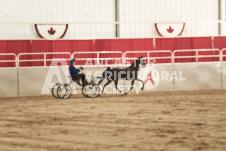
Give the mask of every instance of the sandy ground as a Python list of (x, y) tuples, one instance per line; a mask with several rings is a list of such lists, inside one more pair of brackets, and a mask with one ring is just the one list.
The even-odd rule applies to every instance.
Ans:
[(113, 96), (105, 95), (99, 98), (90, 99), (79, 95), (75, 95), (71, 98), (66, 100), (56, 99), (52, 97), (36, 97), (0, 99), (0, 151), (47, 151), (45, 150), (56, 151), (87, 150), (124, 150), (183, 151), (194, 151), (198, 150), (209, 151), (226, 151), (226, 91), (196, 91), (194, 92), (165, 92), (143, 93), (139, 95), (131, 94), (127, 96), (123, 96), (117, 95)]

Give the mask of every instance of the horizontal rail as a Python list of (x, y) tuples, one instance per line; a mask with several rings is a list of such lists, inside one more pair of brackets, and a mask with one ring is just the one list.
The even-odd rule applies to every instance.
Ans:
[(223, 52), (224, 53), (225, 50), (226, 52), (226, 48), (223, 48), (221, 51), (221, 61), (224, 62), (224, 57), (226, 57), (226, 53), (224, 56)]
[[(20, 67), (20, 63), (25, 62), (43, 62), (45, 67), (47, 63), (47, 62), (52, 61), (52, 57), (51, 60), (49, 57), (47, 60), (48, 55), (66, 55), (66, 58), (53, 58), (56, 60), (62, 60), (69, 59), (76, 56), (76, 60), (81, 61), (87, 60), (97, 61), (97, 65), (102, 63), (101, 62), (101, 61), (106, 60), (112, 60), (110, 61), (118, 60), (122, 60), (122, 64), (126, 65), (125, 64), (126, 60), (133, 60), (137, 58), (133, 56), (129, 57), (128, 56), (128, 55), (135, 54), (145, 54), (145, 57), (142, 58), (150, 60), (157, 59), (161, 60), (164, 59), (171, 59), (170, 63), (175, 63), (175, 59), (195, 58), (197, 63), (199, 60), (197, 59), (202, 58), (219, 58), (220, 61), (224, 61), (224, 57), (226, 57), (226, 53), (225, 55), (226, 48), (221, 49), (223, 50), (215, 49), (192, 49), (176, 50), (173, 52), (170, 50), (163, 50), (143, 51), (127, 51), (123, 53), (124, 52), (118, 51), (107, 51), (87, 52), (75, 52), (72, 54), (69, 52), (49, 52), (29, 53), (20, 53), (17, 55), (14, 53), (0, 53), (0, 56), (14, 56), (14, 59), (11, 60), (7, 59), (0, 59), (0, 63), (6, 63), (13, 62), (15, 63), (15, 67)], [(24, 58), (23, 60), (22, 56), (34, 56), (36, 55), (42, 55), (42, 59), (30, 59)], [(82, 54), (96, 54), (96, 56), (92, 58), (93, 57), (87, 58), (81, 58), (75, 55), (80, 55)], [(119, 56), (113, 57), (101, 58), (100, 55), (102, 54), (119, 54)], [(199, 52), (211, 52), (215, 53), (218, 52), (218, 54), (200, 54), (199, 56)], [(187, 52), (195, 52), (195, 53), (191, 55), (186, 55), (188, 54), (182, 55)], [(161, 53), (164, 53), (162, 57)], [(182, 53), (183, 54), (178, 54), (178, 53)], [(156, 54), (156, 56), (152, 55)]]
[(123, 52), (119, 51), (96, 51), (92, 52), (75, 52), (71, 55), (80, 54), (85, 54), (96, 53), (94, 54), (101, 53), (101, 54), (108, 53), (116, 53), (123, 54)]
[[(150, 59), (171, 59), (173, 57), (150, 57)], [(130, 60), (128, 59), (132, 60), (133, 59), (138, 59), (136, 58), (125, 58), (123, 59)], [(145, 59), (149, 59), (147, 57), (143, 57)]]
[(17, 55), (14, 53), (0, 53), (0, 56), (12, 56), (15, 58), (11, 60), (0, 60), (1, 63), (15, 63), (15, 67), (17, 67)]
[(2, 63), (6, 62), (4, 63), (11, 62), (16, 62), (16, 60), (0, 60), (0, 62), (4, 62)]
[[(44, 60), (48, 61), (52, 61), (53, 59), (33, 59), (31, 60), (20, 60), (20, 62), (33, 61), (46, 61)], [(54, 58), (55, 61), (56, 60), (66, 60), (63, 58)]]
[[(62, 58), (57, 58), (54, 60), (59, 60), (57, 61), (68, 59), (68, 61), (71, 57), (71, 53), (69, 52), (41, 52), (37, 53), (19, 53), (18, 56), (18, 67), (20, 67), (20, 62), (43, 62), (45, 67), (46, 66), (48, 65), (46, 65), (47, 61), (52, 61), (52, 59), (47, 59), (47, 55), (68, 55), (68, 58), (60, 59)], [(26, 59), (22, 59), (19, 57), (24, 56), (30, 56), (32, 55), (43, 55), (43, 59), (30, 59), (28, 60)]]
[[(198, 59), (201, 58), (208, 58), (215, 57), (213, 58), (219, 57), (219, 61), (221, 61), (221, 54), (219, 49), (186, 49), (182, 50), (175, 50), (172, 55), (173, 63), (175, 63), (175, 59), (180, 59), (191, 58), (195, 58), (196, 60), (197, 63), (198, 61)], [(219, 52), (219, 54), (217, 55), (201, 55), (197, 54), (200, 52)], [(190, 57), (189, 55), (183, 56), (185, 55), (179, 56), (174, 55), (177, 53), (184, 53), (186, 52), (195, 52), (195, 55), (191, 55)]]
[(19, 52), (18, 57), (24, 55), (41, 55), (45, 54), (49, 55), (60, 54), (67, 54), (71, 55), (71, 53), (69, 52), (41, 52), (35, 53), (37, 52), (33, 53), (20, 53)]
[[(125, 64), (125, 60), (129, 60), (126, 58), (129, 58), (125, 55), (130, 54), (145, 53), (146, 53), (147, 57), (144, 57), (144, 59), (148, 59), (148, 64), (150, 64), (149, 60), (158, 59), (171, 59), (171, 64), (172, 62), (172, 51), (170, 50), (154, 50), (150, 51), (126, 51), (124, 54), (124, 62)], [(167, 57), (165, 56), (161, 57), (162, 56), (158, 57), (152, 56), (149, 55), (153, 54), (156, 53), (168, 53), (171, 54)]]
[[(202, 56), (198, 56), (198, 58), (208, 58), (215, 57), (219, 57), (219, 55), (200, 55)], [(196, 56), (175, 56), (174, 58), (176, 59), (181, 58), (196, 58)]]
[[(74, 58), (76, 54), (80, 54), (78, 55), (85, 54), (96, 54), (97, 56), (93, 58), (87, 58), (89, 57), (85, 58), (79, 58), (75, 60), (85, 60), (89, 59), (98, 61), (97, 62), (97, 65), (101, 64), (100, 63), (100, 61), (105, 60), (114, 60), (118, 59), (116, 60), (120, 59), (120, 60), (122, 59), (123, 61), (123, 52), (119, 51), (97, 51), (93, 52), (75, 52), (72, 54), (72, 58)], [(105, 58), (100, 58), (100, 54), (120, 54), (121, 58), (116, 57), (114, 58), (109, 58), (111, 57)]]

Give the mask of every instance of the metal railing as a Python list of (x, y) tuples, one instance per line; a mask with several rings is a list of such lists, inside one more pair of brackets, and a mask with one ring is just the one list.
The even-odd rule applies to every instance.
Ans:
[[(221, 56), (220, 50), (218, 49), (186, 49), (184, 50), (174, 50), (173, 54), (172, 55), (173, 63), (176, 63), (175, 59), (193, 59), (191, 58), (195, 59), (195, 62), (200, 62), (199, 61), (199, 58), (218, 58), (219, 60), (220, 61), (222, 57)], [(210, 55), (199, 55), (199, 52), (209, 52), (213, 53), (217, 52), (219, 54), (215, 55), (216, 54)], [(186, 53), (189, 52), (193, 52), (196, 54), (194, 55), (178, 55), (178, 56), (175, 54), (180, 53)], [(194, 61), (186, 61), (189, 62), (194, 62)]]
[[(136, 53), (145, 54), (146, 52), (146, 57), (143, 57), (143, 58), (148, 60), (147, 64), (150, 64), (155, 63), (156, 59), (170, 59), (172, 64), (172, 51), (170, 50), (154, 50), (152, 51), (126, 51), (124, 54), (124, 65), (127, 59), (128, 60), (133, 60), (137, 58), (132, 57), (130, 58), (126, 56), (129, 54), (138, 54)], [(163, 56), (157, 56), (157, 57), (152, 55), (152, 54), (156, 54), (154, 53), (164, 53)], [(166, 52), (167, 53), (171, 54), (169, 56), (165, 56)]]
[(226, 48), (223, 48), (221, 51), (221, 61), (224, 62), (224, 57), (226, 57), (226, 54), (223, 53), (226, 51)]
[[(11, 59), (0, 59), (0, 63), (15, 63), (15, 67), (21, 67), (21, 63), (28, 62), (26, 63), (35, 62), (42, 62), (43, 66), (48, 66), (47, 63), (53, 60), (48, 56), (53, 55), (61, 55), (60, 57), (54, 58), (54, 61), (62, 61), (68, 60), (73, 57), (80, 61), (85, 61), (88, 59), (93, 60), (91, 61), (96, 61), (96, 65), (101, 65), (101, 61), (106, 60), (122, 60), (122, 64), (124, 64), (125, 66), (126, 60), (132, 60), (136, 59), (135, 55), (138, 54), (146, 54), (144, 58), (148, 60), (147, 64), (151, 64), (150, 60), (158, 59), (160, 60), (164, 59), (168, 59), (169, 63), (177, 63), (176, 59), (194, 59), (191, 61), (184, 61), (187, 62), (201, 62), (200, 59), (203, 58), (215, 58), (214, 60), (206, 61), (209, 62), (224, 61), (225, 56), (226, 58), (226, 53), (224, 54), (226, 50), (226, 48), (225, 48), (221, 50), (217, 49), (198, 49), (180, 50), (176, 50), (173, 52), (170, 50), (164, 50), (142, 51), (127, 51), (123, 53), (124, 52), (118, 51), (109, 51), (87, 52), (75, 52), (72, 54), (68, 52), (51, 52), (29, 53), (20, 53), (17, 55), (14, 53), (0, 53), (0, 56), (12, 56), (15, 58)], [(23, 57), (36, 56), (38, 55), (43, 57), (40, 59), (31, 59), (33, 58), (26, 59), (21, 58)], [(110, 54), (115, 54), (116, 57), (101, 57), (101, 54), (105, 54), (111, 56)], [(90, 55), (92, 56), (90, 58), (84, 57), (78, 57), (81, 55)], [(206, 54), (200, 54), (200, 52), (210, 52)], [(190, 53), (188, 52), (192, 53), (191, 55), (187, 54), (186, 53)], [(153, 54), (158, 54), (159, 55), (155, 55)], [(184, 52), (186, 55), (183, 55)], [(92, 55), (95, 55), (94, 58)], [(163, 53), (162, 55), (160, 54)], [(32, 65), (27, 65), (30, 66)]]
[(15, 53), (0, 53), (0, 56), (12, 56), (15, 58), (13, 59), (7, 60), (9, 59), (6, 60), (0, 59), (0, 63), (15, 63), (15, 66), (13, 67), (17, 67), (17, 57)]
[[(123, 52), (119, 51), (98, 51), (94, 52), (75, 52), (72, 54), (72, 58), (76, 58), (77, 61), (87, 61), (87, 59), (92, 61), (96, 61), (96, 64), (93, 65), (104, 65), (102, 64), (101, 64), (101, 60), (103, 63), (103, 60), (107, 61), (122, 60), (123, 62)], [(109, 54), (109, 55), (112, 54), (117, 54), (121, 56), (119, 57), (112, 57), (114, 58), (110, 57), (104, 58), (100, 57), (101, 54), (106, 54), (104, 55)], [(96, 55), (96, 57), (91, 57), (83, 58), (79, 57), (83, 55)]]
[[(19, 53), (18, 56), (18, 67), (20, 67), (20, 63), (23, 62), (43, 62), (45, 67), (46, 65), (47, 67), (47, 63), (48, 61), (52, 61), (52, 57), (51, 59), (47, 59), (47, 55), (68, 55), (68, 57), (66, 58), (65, 57), (63, 58), (59, 57), (53, 60), (56, 61), (65, 61), (65, 59), (69, 59), (71, 58), (71, 53), (67, 52), (41, 52), (39, 53)], [(22, 56), (36, 56), (38, 55), (43, 55), (43, 59), (21, 59)]]

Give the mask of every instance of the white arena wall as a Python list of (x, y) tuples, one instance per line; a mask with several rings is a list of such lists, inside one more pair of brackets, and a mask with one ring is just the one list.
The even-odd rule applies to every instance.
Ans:
[(175, 91), (186, 90), (213, 90), (222, 89), (221, 70), (221, 63), (219, 62), (209, 63), (204, 62), (206, 63), (193, 63), (179, 64), (175, 64), (174, 66), (174, 70), (177, 71), (182, 71), (183, 75), (186, 79), (185, 81), (180, 81), (175, 80), (174, 83), (174, 89)]
[[(59, 82), (56, 75), (48, 79), (47, 78), (48, 73), (49, 69), (48, 67), (33, 67), (31, 68), (19, 68), (19, 96), (38, 96), (42, 95), (41, 93), (46, 79), (51, 81), (48, 82), (53, 83), (48, 85), (50, 87), (52, 87), (54, 84)], [(59, 71), (62, 78), (61, 84), (62, 83), (67, 83), (65, 75), (64, 77), (63, 74), (62, 67), (55, 67), (57, 68), (51, 67), (52, 71), (55, 71), (56, 74)], [(67, 68), (68, 70), (68, 67)]]
[(222, 75), (221, 73), (222, 79), (222, 88), (225, 89), (226, 89), (226, 63), (224, 62), (222, 62)]
[[(157, 85), (151, 85), (147, 83), (145, 87), (144, 91), (151, 91), (149, 92), (158, 91), (182, 91), (189, 90), (187, 91), (200, 90), (215, 90), (226, 89), (226, 69), (223, 65), (226, 63), (216, 62), (207, 63), (188, 63), (162, 64), (158, 64), (153, 67), (161, 73), (161, 71), (169, 73), (169, 77), (174, 70), (177, 73), (182, 72), (182, 77), (187, 79), (185, 80), (179, 81), (175, 79), (162, 80), (161, 78)], [(44, 95), (40, 92), (44, 92), (45, 94), (50, 93), (50, 89), (46, 91), (42, 90), (44, 86), (52, 87), (56, 82), (66, 82), (69, 80), (68, 75), (69, 75), (67, 66), (63, 67), (56, 67), (51, 69), (51, 70), (47, 67), (29, 67), (9, 68), (0, 68), (0, 81), (1, 85), (0, 90), (0, 97), (35, 96), (39, 96)], [(103, 71), (107, 68), (103, 67), (86, 67), (84, 72), (90, 71), (93, 73), (96, 71)], [(56, 73), (59, 71), (62, 81), (58, 80), (56, 75), (52, 76), (52, 73)], [(81, 87), (75, 86), (78, 93), (80, 93), (79, 88)], [(130, 84), (130, 82), (123, 83), (122, 81), (118, 84)], [(140, 85), (137, 81), (134, 85)], [(51, 73), (48, 74), (49, 69)], [(64, 75), (64, 72), (68, 74)], [(48, 78), (47, 75), (51, 75)], [(177, 74), (178, 77), (180, 76)]]
[(18, 95), (18, 75), (17, 68), (0, 68), (0, 97), (17, 97)]
[[(218, 22), (211, 22), (219, 20), (219, 0), (18, 0), (0, 0), (0, 39), (39, 39), (34, 27), (34, 23), (68, 23), (69, 27), (64, 39), (82, 39), (87, 38), (91, 39), (108, 38), (116, 38), (114, 37), (127, 38), (154, 37), (159, 37), (156, 31), (154, 25), (155, 22), (186, 22), (185, 28), (182, 36), (212, 36), (219, 35), (219, 27)], [(223, 20), (226, 18), (220, 18)]]

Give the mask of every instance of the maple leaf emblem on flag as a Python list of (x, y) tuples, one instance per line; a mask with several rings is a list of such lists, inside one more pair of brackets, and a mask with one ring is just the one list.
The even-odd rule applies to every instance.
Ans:
[(172, 33), (174, 30), (171, 26), (167, 29), (168, 33)]
[(55, 30), (51, 27), (49, 31), (48, 29), (48, 33), (51, 35), (54, 35), (55, 34)]

